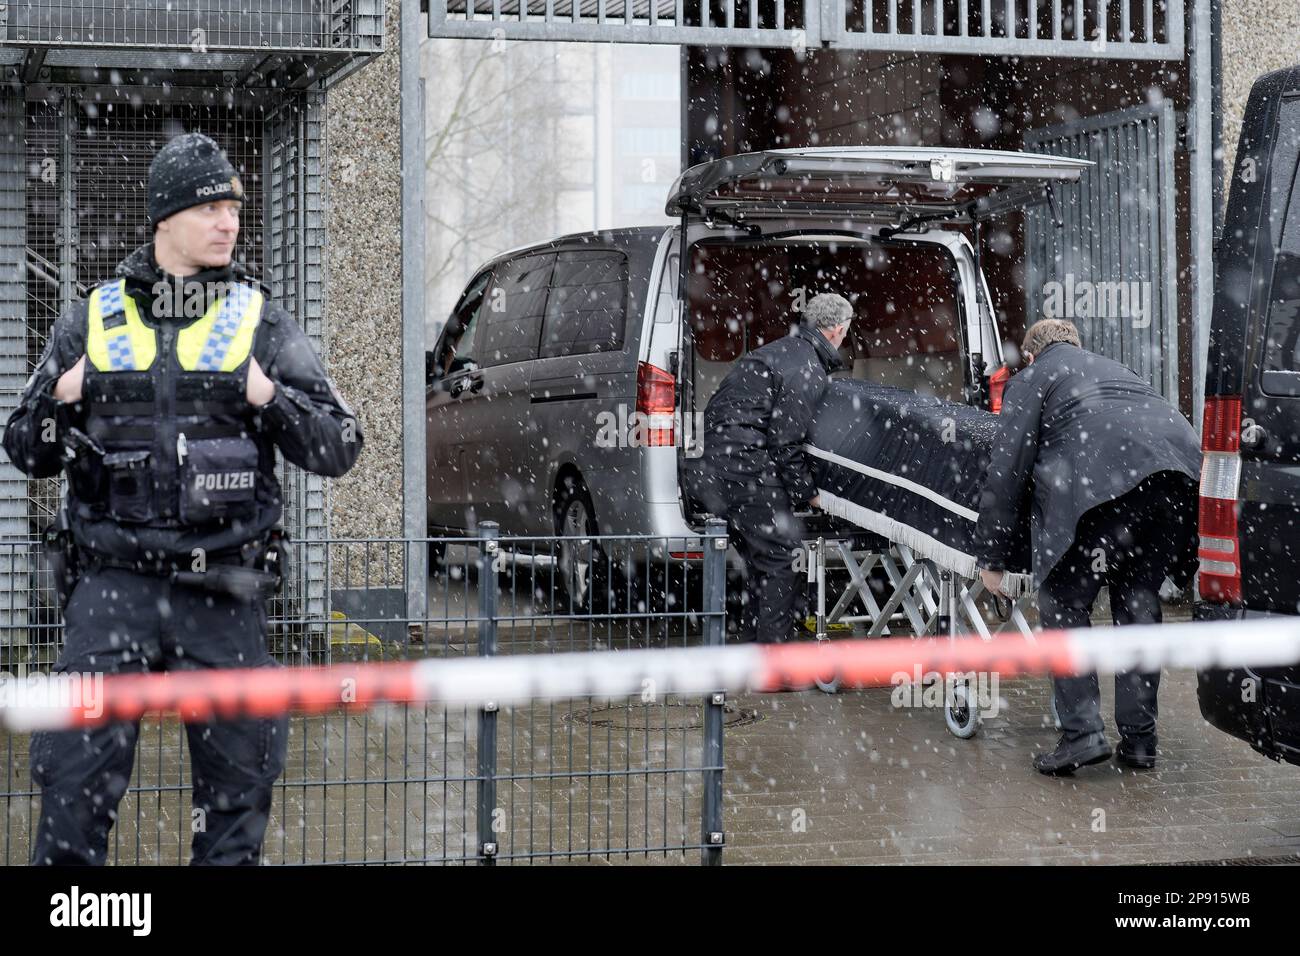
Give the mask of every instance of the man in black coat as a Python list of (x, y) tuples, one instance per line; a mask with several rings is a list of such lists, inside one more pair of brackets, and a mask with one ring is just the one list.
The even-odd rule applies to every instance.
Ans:
[(742, 640), (774, 643), (787, 640), (804, 614), (805, 594), (794, 569), (793, 556), (802, 545), (802, 527), (793, 510), (798, 505), (818, 506), (815, 486), (802, 449), (815, 410), (828, 387), (828, 374), (842, 365), (836, 352), (848, 331), (853, 315), (852, 306), (843, 296), (825, 293), (813, 297), (788, 335), (752, 351), (737, 362), (709, 401), (704, 414), (704, 452), (694, 475), (697, 498), (707, 510), (728, 520), (730, 536), (748, 569), (748, 599), (740, 630)]
[[(1029, 365), (1010, 379), (1004, 395), (999, 435), (991, 455), (982, 495), (977, 537), (982, 580), (991, 591), (998, 591), (1016, 533), (1028, 511), (1033, 571), (1042, 626), (1050, 628), (1088, 628), (1092, 606), (1103, 584), (1109, 586), (1114, 624), (1160, 623), (1159, 589), (1167, 575), (1181, 588), (1190, 580), (1196, 561), (1196, 486), (1202, 458), (1196, 434), (1181, 414), (1125, 366), (1081, 348), (1078, 332), (1069, 321), (1046, 319), (1031, 326), (1021, 347)], [(1055, 751), (1035, 757), (1034, 766), (1045, 774), (1063, 773), (1110, 758), (1111, 749), (1103, 733), (1097, 675), (1055, 679), (1055, 702), (1063, 733)], [(1118, 757), (1131, 767), (1148, 768), (1155, 766), (1158, 673), (1116, 674), (1116, 724), (1121, 734)]]

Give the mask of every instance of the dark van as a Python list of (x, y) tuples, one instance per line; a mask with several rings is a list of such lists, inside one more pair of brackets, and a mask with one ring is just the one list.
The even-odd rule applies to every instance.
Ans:
[[(1216, 266), (1215, 296), (1208, 352), (1200, 509), (1200, 597), (1193, 614), (1201, 621), (1234, 621), (1277, 615), (1300, 615), (1300, 175), (1300, 65), (1263, 76), (1253, 86), (1246, 109)], [(1300, 666), (1214, 670), (1198, 674), (1198, 698), (1207, 721), (1274, 759), (1300, 764)]]

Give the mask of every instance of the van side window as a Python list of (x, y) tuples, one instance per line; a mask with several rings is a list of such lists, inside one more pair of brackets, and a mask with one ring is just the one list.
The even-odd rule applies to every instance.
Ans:
[(442, 357), (442, 366), (440, 374), (445, 375), (463, 368), (469, 362), (480, 365), (475, 344), (475, 339), (480, 324), (479, 319), (491, 273), (486, 271), (471, 283), (449, 322), (447, 346)]
[(1270, 213), (1273, 227), (1280, 230), (1269, 299), (1261, 386), (1264, 393), (1285, 396), (1300, 396), (1300, 96), (1283, 102), (1280, 111), (1278, 143), (1273, 156)]
[(523, 256), (503, 264), (496, 269), (482, 312), (483, 331), (476, 344), (480, 365), (487, 367), (529, 360), (537, 357), (542, 319), (545, 310), (548, 285), (555, 260), (554, 254)]
[(545, 357), (615, 351), (623, 347), (628, 279), (627, 256), (617, 251), (593, 250), (559, 253), (551, 280), (544, 322), (540, 355)]

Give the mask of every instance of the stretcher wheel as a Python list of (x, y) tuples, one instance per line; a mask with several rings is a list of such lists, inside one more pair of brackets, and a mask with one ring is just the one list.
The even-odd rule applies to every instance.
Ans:
[(959, 739), (969, 739), (977, 733), (982, 722), (968, 683), (962, 682), (954, 685), (949, 694), (945, 695), (945, 720), (950, 732)]
[[(841, 682), (839, 675), (832, 669), (828, 668), (825, 678), (819, 676), (814, 678), (816, 686), (823, 692), (829, 694), (835, 694), (838, 692)], [(819, 647), (826, 646), (829, 642), (824, 637), (817, 641)]]

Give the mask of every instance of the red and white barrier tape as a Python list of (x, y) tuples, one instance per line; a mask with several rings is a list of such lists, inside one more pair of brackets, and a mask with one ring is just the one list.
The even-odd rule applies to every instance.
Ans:
[(1259, 621), (1156, 625), (1040, 632), (1030, 641), (1017, 634), (991, 638), (898, 638), (675, 649), (654, 649), (336, 665), (319, 668), (275, 668), (90, 677), (86, 675), (39, 675), (23, 679), (0, 675), (0, 723), (15, 731), (69, 728), (138, 717), (149, 711), (174, 712), (187, 721), (362, 708), (385, 702), (427, 702), (460, 706), (515, 705), (541, 699), (638, 696), (644, 693), (690, 695), (719, 690), (764, 692), (789, 687), (807, 687), (837, 674), (843, 687), (885, 686), (921, 673), (997, 673), (1002, 677), (1036, 674), (1066, 675), (1093, 671), (1155, 671), (1161, 668), (1268, 667), (1300, 662), (1300, 618), (1276, 618)]

